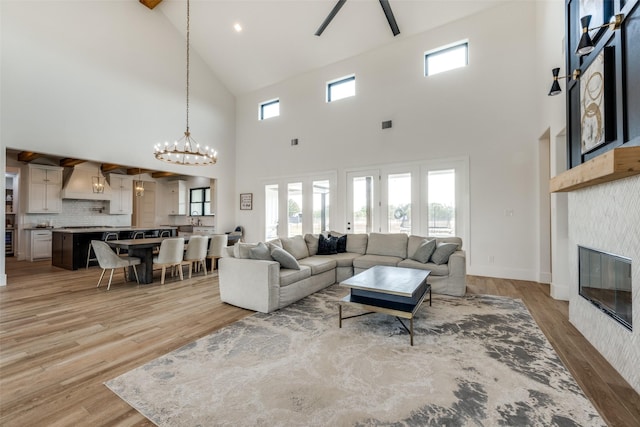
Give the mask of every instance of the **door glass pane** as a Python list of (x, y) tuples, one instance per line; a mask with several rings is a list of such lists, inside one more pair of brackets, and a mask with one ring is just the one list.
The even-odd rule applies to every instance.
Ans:
[(411, 230), (411, 173), (403, 173), (401, 174), (392, 174), (388, 175), (388, 231), (391, 233), (405, 233), (410, 234)]
[(297, 235), (302, 235), (302, 183), (288, 183), (288, 236), (291, 237)]
[(429, 171), (427, 176), (428, 182), (428, 218), (429, 236), (439, 236), (443, 237), (456, 235), (455, 226), (455, 170), (449, 170)]
[(330, 185), (328, 180), (313, 181), (313, 226), (312, 231), (314, 234), (318, 234), (329, 229), (329, 223)]
[(265, 240), (271, 240), (278, 237), (278, 185), (265, 185)]
[(354, 233), (367, 233), (371, 232), (372, 226), (373, 204), (373, 176), (353, 177), (353, 221), (354, 219), (353, 229)]

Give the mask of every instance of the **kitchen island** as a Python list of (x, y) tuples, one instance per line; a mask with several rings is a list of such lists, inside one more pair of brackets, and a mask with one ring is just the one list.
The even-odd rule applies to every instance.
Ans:
[[(144, 237), (159, 237), (163, 231), (168, 231), (170, 236), (175, 236), (177, 227), (169, 226), (163, 226), (154, 228), (144, 227), (97, 227), (76, 227), (56, 228), (52, 230), (52, 265), (58, 267), (70, 270), (76, 270), (80, 268), (85, 268), (87, 264), (87, 257), (91, 240), (105, 240), (106, 234), (111, 233), (117, 234), (119, 240), (134, 238), (136, 233), (144, 233)], [(92, 261), (89, 265), (97, 265), (97, 261)]]

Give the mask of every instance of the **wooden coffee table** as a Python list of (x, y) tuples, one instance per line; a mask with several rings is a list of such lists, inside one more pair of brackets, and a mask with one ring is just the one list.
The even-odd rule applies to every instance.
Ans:
[[(382, 313), (394, 316), (410, 334), (410, 342), (413, 347), (413, 317), (429, 292), (429, 303), (431, 307), (431, 287), (427, 282), (430, 271), (417, 269), (386, 266), (375, 266), (340, 283), (340, 285), (350, 288), (350, 293), (339, 302), (339, 325), (341, 329), (343, 320), (373, 313)], [(346, 317), (342, 316), (342, 305), (351, 305), (368, 311), (365, 313)], [(409, 329), (400, 318), (410, 319)]]

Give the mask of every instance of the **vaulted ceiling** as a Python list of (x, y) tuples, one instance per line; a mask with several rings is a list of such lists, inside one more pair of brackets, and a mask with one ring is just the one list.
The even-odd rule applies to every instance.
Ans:
[[(378, 0), (348, 0), (340, 10), (320, 37), (314, 34), (338, 0), (191, 0), (191, 48), (199, 54), (227, 88), (236, 95), (256, 90), (289, 78), (392, 43), (397, 40), (421, 33), (494, 6), (507, 0), (388, 0), (401, 33), (394, 37)], [(186, 0), (139, 0), (150, 8), (149, 13), (164, 15), (181, 33), (186, 35)], [(241, 33), (234, 29), (235, 23), (242, 25)]]

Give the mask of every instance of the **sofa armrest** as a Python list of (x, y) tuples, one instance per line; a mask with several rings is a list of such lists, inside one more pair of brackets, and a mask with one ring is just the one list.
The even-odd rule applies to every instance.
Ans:
[(268, 313), (277, 309), (279, 302), (279, 277), (280, 263), (272, 261), (224, 257), (219, 260), (219, 284), (221, 301), (251, 310)]
[(466, 278), (466, 256), (465, 251), (459, 250), (451, 255), (448, 262), (449, 270), (449, 277), (459, 277)]

